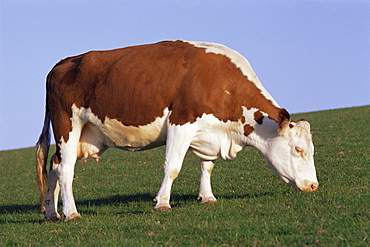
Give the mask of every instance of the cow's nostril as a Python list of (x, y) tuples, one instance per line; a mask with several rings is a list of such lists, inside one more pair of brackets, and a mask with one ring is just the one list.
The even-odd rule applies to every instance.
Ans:
[(311, 187), (312, 191), (313, 191), (317, 190), (318, 186), (318, 183), (312, 183), (310, 187)]

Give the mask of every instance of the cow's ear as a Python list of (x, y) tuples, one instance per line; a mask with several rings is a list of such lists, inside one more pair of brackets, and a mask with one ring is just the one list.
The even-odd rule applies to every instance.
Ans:
[(301, 133), (309, 137), (311, 136), (310, 125), (308, 122), (302, 119), (303, 120), (298, 121), (297, 123), (297, 127), (299, 127)]
[(290, 123), (290, 116), (289, 112), (285, 109), (281, 109), (279, 113), (278, 121), (279, 129), (282, 129), (283, 128)]
[(278, 122), (279, 130), (279, 134), (282, 136), (286, 136), (284, 135), (288, 134), (289, 130), (295, 126), (291, 123), (290, 116), (289, 112), (285, 109), (281, 109), (279, 113)]

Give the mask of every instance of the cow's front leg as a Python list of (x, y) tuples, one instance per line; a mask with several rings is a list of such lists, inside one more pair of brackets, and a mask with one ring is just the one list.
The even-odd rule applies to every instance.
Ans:
[(218, 202), (212, 192), (211, 183), (211, 175), (214, 165), (213, 161), (209, 161), (201, 160), (200, 168), (201, 172), (200, 181), (200, 187), (198, 199), (201, 199), (201, 204), (210, 204)]
[(51, 165), (49, 174), (48, 183), (48, 187), (44, 203), (45, 211), (45, 219), (54, 221), (56, 220), (60, 220), (60, 216), (58, 212), (57, 213), (58, 199), (60, 189), (58, 179), (58, 173), (57, 169), (59, 165), (54, 162), (54, 159), (55, 155), (54, 155), (51, 161)]
[(188, 123), (184, 125), (180, 126), (173, 125), (168, 127), (168, 132), (167, 139), (165, 160), (164, 167), (164, 177), (159, 191), (154, 201), (157, 202), (155, 209), (162, 212), (171, 212), (171, 207), (169, 203), (170, 199), (171, 190), (174, 179), (176, 179), (181, 169), (184, 158), (191, 142), (192, 137), (194, 133), (194, 127)]
[(169, 212), (172, 210), (170, 204), (169, 205), (171, 190), (174, 179), (176, 179), (181, 169), (182, 164), (180, 163), (175, 164), (173, 163), (165, 163), (164, 168), (165, 172), (163, 180), (159, 191), (154, 201), (158, 203), (156, 204), (155, 208), (156, 210), (162, 212)]

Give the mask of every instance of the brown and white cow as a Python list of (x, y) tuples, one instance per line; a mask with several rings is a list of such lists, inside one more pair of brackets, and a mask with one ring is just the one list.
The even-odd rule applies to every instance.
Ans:
[[(244, 146), (254, 146), (263, 154), (272, 168), (283, 181), (293, 185), (302, 191), (315, 191), (318, 187), (313, 157), (314, 148), (311, 138), (309, 123), (305, 121), (291, 122), (289, 113), (280, 107), (261, 84), (247, 60), (237, 52), (219, 44), (202, 42), (174, 41), (167, 41), (154, 44), (130, 47), (108, 51), (94, 51), (64, 59), (53, 67), (47, 78), (46, 110), (43, 130), (37, 144), (37, 181), (41, 194), (42, 210), (47, 218), (60, 218), (57, 209), (58, 194), (61, 190), (63, 205), (63, 212), (67, 220), (81, 217), (76, 208), (72, 190), (72, 184), (76, 159), (99, 158), (104, 151), (111, 147), (133, 151), (149, 149), (166, 144), (163, 182), (155, 199), (157, 211), (170, 211), (170, 192), (173, 181), (179, 174), (185, 154), (189, 148), (200, 158), (201, 172), (199, 197), (202, 203), (213, 203), (217, 201), (212, 192), (210, 178), (216, 158), (233, 159)], [(57, 148), (51, 160), (51, 167), (48, 180), (46, 170), (47, 156), (50, 140), (49, 133), (51, 121)], [(45, 198), (45, 186), (47, 191)]]

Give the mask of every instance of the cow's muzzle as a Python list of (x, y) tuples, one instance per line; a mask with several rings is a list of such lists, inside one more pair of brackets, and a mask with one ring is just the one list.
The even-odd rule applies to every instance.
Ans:
[(312, 192), (317, 190), (319, 186), (319, 183), (306, 180), (305, 179), (302, 185), (296, 185), (298, 189), (304, 192)]

